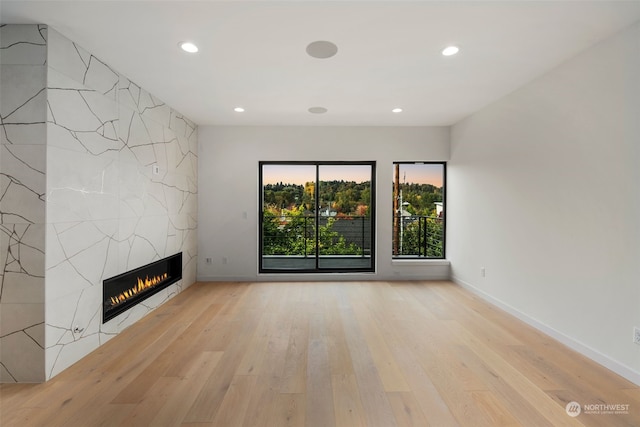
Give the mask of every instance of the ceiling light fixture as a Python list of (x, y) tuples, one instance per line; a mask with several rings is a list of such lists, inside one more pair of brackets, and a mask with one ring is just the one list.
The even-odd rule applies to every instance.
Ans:
[(442, 50), (442, 55), (447, 56), (451, 56), (456, 54), (459, 52), (459, 48), (456, 46), (449, 46)]
[(334, 43), (327, 41), (316, 41), (311, 43), (306, 47), (306, 51), (308, 55), (315, 58), (322, 59), (326, 59), (332, 57), (337, 54), (338, 48)]
[(190, 53), (194, 53), (198, 52), (198, 48), (194, 43), (190, 42), (181, 42), (180, 41), (179, 46), (183, 51)]
[(239, 113), (244, 112), (245, 112), (245, 109), (241, 107), (236, 107), (235, 106), (234, 111)]
[(311, 113), (314, 114), (323, 114), (327, 112), (328, 111), (327, 108), (321, 107), (311, 107), (307, 110)]
[(399, 113), (403, 111), (403, 109), (401, 108), (396, 108), (392, 109), (392, 112), (395, 113)]

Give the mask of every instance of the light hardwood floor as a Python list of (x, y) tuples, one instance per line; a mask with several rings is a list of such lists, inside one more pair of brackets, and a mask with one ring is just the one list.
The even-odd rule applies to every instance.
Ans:
[[(0, 389), (0, 426), (178, 426), (189, 427), (220, 426), (320, 426), (397, 426), (640, 426), (640, 388), (572, 351), (450, 282), (300, 282), (292, 283), (197, 283), (44, 385), (2, 385)], [(583, 404), (628, 404), (628, 415), (583, 414), (571, 418), (564, 409), (571, 400)]]

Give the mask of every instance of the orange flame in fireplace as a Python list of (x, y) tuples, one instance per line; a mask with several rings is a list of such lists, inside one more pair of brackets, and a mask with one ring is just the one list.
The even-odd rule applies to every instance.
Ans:
[(119, 304), (131, 298), (139, 293), (160, 283), (168, 278), (168, 273), (165, 272), (161, 275), (150, 278), (147, 275), (144, 280), (138, 277), (137, 280), (137, 284), (133, 287), (129, 289), (124, 291), (116, 296), (110, 297), (111, 304), (114, 306)]

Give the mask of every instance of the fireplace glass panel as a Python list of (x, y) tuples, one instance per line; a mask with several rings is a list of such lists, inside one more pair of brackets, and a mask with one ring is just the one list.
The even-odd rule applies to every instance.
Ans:
[(103, 281), (103, 323), (122, 313), (182, 278), (182, 252), (127, 272)]

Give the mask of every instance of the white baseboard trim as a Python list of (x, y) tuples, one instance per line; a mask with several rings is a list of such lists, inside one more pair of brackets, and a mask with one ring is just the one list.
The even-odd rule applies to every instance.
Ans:
[(630, 381), (640, 387), (640, 373), (625, 365), (613, 359), (561, 332), (533, 318), (470, 284), (452, 275), (450, 279), (456, 284), (466, 289), (490, 303), (498, 307), (522, 321), (533, 327), (572, 349)]
[(410, 281), (421, 281), (430, 280), (437, 281), (450, 279), (449, 274), (435, 274), (426, 276), (425, 274), (406, 274), (380, 275), (373, 273), (329, 273), (315, 274), (311, 273), (299, 274), (272, 274), (265, 273), (250, 277), (234, 276), (202, 276), (197, 278), (197, 282), (267, 282), (272, 281), (276, 282), (297, 281), (346, 281), (391, 281), (395, 280)]
[(257, 281), (256, 277), (228, 276), (202, 276), (197, 278), (197, 282), (253, 282)]

